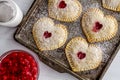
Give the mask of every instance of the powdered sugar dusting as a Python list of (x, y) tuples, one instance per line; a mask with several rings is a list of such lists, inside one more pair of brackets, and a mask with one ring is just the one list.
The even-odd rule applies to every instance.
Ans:
[[(44, 51), (42, 54), (48, 57), (53, 59), (59, 63), (60, 65), (64, 66), (69, 69), (70, 69), (69, 66), (68, 61), (67, 63), (66, 57), (64, 51), (65, 48), (67, 43), (74, 37), (79, 36), (84, 37), (86, 40), (86, 37), (82, 31), (81, 26), (81, 17), (83, 16), (80, 16), (80, 17), (77, 21), (69, 23), (60, 22), (56, 20), (54, 20), (56, 24), (60, 23), (66, 25), (69, 33), (68, 38), (68, 39), (65, 45), (60, 48), (53, 51)], [(80, 75), (78, 76), (83, 76), (87, 78), (92, 80), (96, 80), (97, 77), (99, 77), (99, 75), (104, 68), (106, 64), (109, 60), (110, 58), (114, 53), (114, 51), (118, 45), (120, 41), (120, 27), (119, 30), (116, 36), (110, 40), (104, 42), (96, 43), (95, 44), (101, 48), (104, 53), (103, 54), (103, 59), (101, 65), (96, 69), (82, 72), (76, 73), (74, 73)], [(47, 8), (48, 0), (42, 0), (42, 1), (38, 8), (37, 8), (32, 16), (30, 16), (30, 18), (22, 28), (21, 32), (20, 30), (20, 35), (19, 35), (22, 41), (28, 43), (26, 44), (32, 47), (36, 50), (39, 51), (37, 48), (32, 36), (31, 32), (33, 25), (39, 18), (44, 17), (48, 17), (48, 12)], [(83, 11), (82, 13), (83, 15), (85, 11), (89, 8), (98, 8), (103, 11), (106, 16), (108, 14), (114, 16), (119, 22), (120, 20), (120, 13), (112, 11), (105, 9), (101, 6), (101, 0), (79, 0), (81, 3), (83, 7)], [(47, 54), (44, 54), (45, 53)]]
[(86, 6), (82, 9), (86, 11), (87, 9), (92, 8), (100, 8), (99, 3), (94, 3), (92, 4), (87, 5), (86, 3)]
[(50, 1), (49, 8), (49, 16), (53, 18), (55, 18), (62, 21), (67, 20), (67, 21), (71, 20), (74, 21), (72, 19), (76, 18), (79, 14), (80, 16), (81, 10), (81, 4), (78, 3), (77, 0), (61, 0), (63, 1), (59, 0), (48, 0)]

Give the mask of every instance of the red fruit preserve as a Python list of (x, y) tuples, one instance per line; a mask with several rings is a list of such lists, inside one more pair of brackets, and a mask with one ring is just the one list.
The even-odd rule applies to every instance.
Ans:
[(39, 69), (38, 71), (38, 65), (36, 61), (33, 56), (29, 54), (30, 53), (20, 50), (13, 50), (11, 51), (10, 51), (4, 54), (0, 57), (0, 80), (37, 80), (38, 78), (39, 72), (38, 74)]

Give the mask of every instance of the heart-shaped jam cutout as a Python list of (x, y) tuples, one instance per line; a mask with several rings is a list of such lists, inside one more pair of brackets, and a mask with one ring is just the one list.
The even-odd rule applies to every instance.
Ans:
[(70, 65), (72, 69), (72, 70), (76, 72), (89, 70), (97, 68), (100, 64), (102, 60), (102, 50), (100, 48), (95, 45), (91, 44), (89, 45), (86, 40), (80, 37), (75, 37), (77, 38), (73, 38), (67, 45), (65, 50), (66, 56)]
[(93, 43), (98, 42), (105, 41), (110, 39), (114, 37), (116, 34), (118, 30), (118, 24), (116, 18), (115, 18), (112, 16), (108, 15), (104, 16), (103, 12), (100, 10), (96, 8), (91, 8), (87, 10), (84, 14), (82, 18), (82, 27), (85, 34), (89, 42)]
[(64, 8), (68, 5), (64, 2), (66, 1), (61, 1), (59, 4), (59, 8), (63, 9)]
[(48, 7), (48, 12), (50, 17), (61, 21), (68, 22), (76, 21), (79, 17), (82, 11), (82, 7), (81, 3), (77, 0), (49, 0)]
[(39, 49), (39, 50), (43, 51), (44, 50), (53, 50), (58, 48), (64, 45), (67, 39), (67, 31), (66, 26), (65, 26), (61, 24), (54, 24), (53, 20), (49, 18), (45, 17), (41, 18), (34, 24), (32, 32), (33, 33), (33, 37), (36, 43), (36, 44)]
[(77, 55), (78, 58), (80, 59), (84, 59), (86, 56), (86, 54), (82, 52), (78, 52)]
[(53, 34), (47, 31), (44, 32), (44, 37), (46, 38), (50, 38), (52, 35)]
[(38, 65), (36, 61), (33, 57), (34, 56), (32, 56), (27, 52), (20, 50), (14, 50), (10, 51), (4, 54), (0, 57), (0, 80), (37, 80), (38, 78), (39, 73), (38, 72)]
[(104, 26), (98, 22), (95, 22), (95, 26), (94, 26), (92, 31), (95, 32), (97, 32)]

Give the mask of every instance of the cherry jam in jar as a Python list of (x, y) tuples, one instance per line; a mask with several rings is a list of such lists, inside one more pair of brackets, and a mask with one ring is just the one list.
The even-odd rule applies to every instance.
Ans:
[(0, 57), (0, 80), (38, 80), (39, 72), (38, 62), (37, 61), (32, 55), (25, 51), (21, 50), (11, 50), (13, 51), (9, 51), (4, 54)]

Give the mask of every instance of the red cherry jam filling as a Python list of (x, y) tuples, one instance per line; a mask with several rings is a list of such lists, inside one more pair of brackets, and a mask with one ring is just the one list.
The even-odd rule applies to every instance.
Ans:
[(64, 2), (66, 1), (61, 1), (59, 4), (59, 8), (64, 8), (68, 5)]
[(47, 31), (44, 32), (44, 37), (46, 38), (50, 38), (52, 35), (53, 34)]
[(6, 53), (9, 54), (1, 57), (3, 58), (0, 58), (0, 80), (37, 80), (38, 76), (38, 67), (36, 62), (32, 56), (26, 52), (22, 51), (13, 51)]
[(97, 21), (96, 23), (95, 21), (95, 26), (94, 26), (92, 31), (95, 32), (97, 32), (104, 26)]
[(78, 52), (77, 55), (78, 58), (80, 59), (84, 59), (86, 56), (86, 54), (82, 52)]

